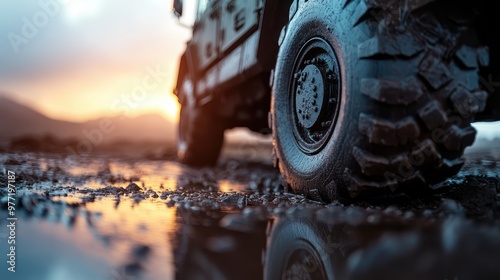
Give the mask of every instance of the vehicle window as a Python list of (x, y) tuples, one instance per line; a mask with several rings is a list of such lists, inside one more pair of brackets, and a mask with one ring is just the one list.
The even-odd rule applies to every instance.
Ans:
[(203, 14), (206, 10), (208, 6), (211, 1), (212, 0), (198, 0), (197, 15), (197, 19), (199, 19)]

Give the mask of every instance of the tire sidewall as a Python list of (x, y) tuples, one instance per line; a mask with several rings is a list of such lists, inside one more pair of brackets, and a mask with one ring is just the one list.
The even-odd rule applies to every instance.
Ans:
[[(287, 26), (287, 32), (278, 55), (272, 105), (273, 119), (273, 133), (277, 146), (277, 153), (280, 160), (280, 168), (294, 190), (307, 193), (311, 189), (326, 185), (327, 197), (332, 197), (332, 191), (344, 183), (341, 174), (350, 163), (352, 146), (358, 137), (357, 121), (364, 102), (360, 102), (360, 85), (358, 77), (373, 76), (373, 65), (358, 59), (357, 46), (368, 38), (368, 29), (362, 24), (352, 27), (356, 24), (351, 17), (352, 9), (344, 9), (342, 1), (327, 1), (328, 3), (302, 3), (297, 13)], [(320, 152), (311, 155), (303, 153), (295, 141), (288, 115), (289, 109), (289, 85), (296, 58), (304, 44), (313, 37), (319, 37), (327, 41), (333, 49), (338, 59), (341, 81), (339, 96), (340, 104), (335, 126), (330, 138)]]

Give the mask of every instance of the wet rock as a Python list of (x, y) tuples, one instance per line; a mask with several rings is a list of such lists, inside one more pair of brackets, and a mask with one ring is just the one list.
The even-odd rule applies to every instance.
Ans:
[(427, 209), (423, 211), (422, 214), (424, 217), (431, 217), (433, 215), (433, 211), (429, 209)]
[(224, 205), (236, 207), (241, 208), (245, 206), (246, 204), (246, 199), (244, 195), (243, 195), (235, 193), (228, 195), (224, 195), (221, 197), (221, 201)]
[(171, 200), (175, 201), (173, 202), (178, 202), (184, 200), (184, 197), (178, 195), (174, 195), (176, 196), (171, 197)]
[(315, 201), (322, 201), (322, 199), (318, 190), (319, 189), (311, 189), (313, 190), (309, 190), (308, 195), (309, 198)]
[(335, 205), (331, 205), (325, 208), (321, 209), (319, 209), (316, 213), (316, 219), (319, 221), (324, 222), (328, 224), (333, 224), (340, 223), (344, 222), (345, 218), (344, 211), (345, 211), (343, 207)]
[(151, 196), (149, 197), (157, 198), (159, 197), (157, 193), (156, 192), (152, 190), (148, 190), (146, 193), (146, 195)]
[(250, 181), (248, 185), (248, 188), (253, 191), (259, 191), (259, 184), (258, 186), (257, 182), (253, 181)]
[(87, 196), (83, 198), (82, 197), (82, 202), (85, 203), (95, 202), (95, 198), (96, 198), (95, 194), (92, 193)]
[(9, 158), (6, 159), (3, 164), (6, 165), (14, 166), (18, 166), (26, 163), (26, 160), (9, 157)]
[(360, 225), (361, 224), (366, 220), (367, 214), (362, 208), (358, 207), (348, 207), (345, 211), (345, 218), (346, 222), (354, 226)]
[(166, 200), (169, 194), (167, 193), (169, 192), (162, 192), (160, 196), (160, 199), (165, 200)]
[(242, 215), (247, 218), (261, 220), (267, 220), (267, 211), (262, 207), (247, 207), (242, 211)]
[(395, 216), (402, 216), (403, 212), (401, 210), (394, 206), (389, 206), (382, 212), (385, 214)]
[(319, 208), (313, 205), (297, 205), (299, 206), (294, 206), (289, 208), (286, 212), (286, 216), (292, 218), (304, 219), (313, 220), (316, 214), (316, 210)]
[(229, 214), (220, 220), (219, 225), (223, 228), (234, 231), (250, 233), (255, 232), (259, 230), (259, 227), (256, 225), (260, 222), (258, 220), (240, 215), (241, 214)]
[(187, 210), (189, 210), (191, 208), (192, 204), (190, 201), (181, 201), (183, 202), (179, 202), (178, 206), (181, 207), (182, 207)]
[(176, 203), (173, 199), (169, 199), (166, 203), (166, 204), (169, 208), (174, 207)]
[(127, 191), (130, 192), (140, 192), (142, 190), (138, 185), (134, 183), (130, 183), (126, 188)]
[(277, 207), (272, 210), (272, 212), (274, 215), (279, 217), (285, 214), (287, 209), (284, 207)]

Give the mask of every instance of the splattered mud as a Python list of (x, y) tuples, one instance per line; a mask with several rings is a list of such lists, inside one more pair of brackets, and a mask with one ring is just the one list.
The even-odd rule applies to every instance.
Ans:
[(284, 192), (280, 175), (265, 161), (245, 161), (232, 157), (225, 157), (216, 168), (196, 170), (188, 168), (173, 161), (100, 157), (69, 157), (57, 154), (5, 153), (0, 155), (3, 171), (16, 173), (15, 215), (17, 219), (16, 232), (16, 273), (7, 271), (7, 237), (8, 199), (7, 176), (2, 174), (0, 222), (1, 279), (261, 279), (265, 276), (269, 279), (375, 279), (498, 279), (500, 275), (500, 166), (498, 149), (478, 148), (467, 153), (468, 162), (460, 174), (446, 181), (441, 188), (426, 196), (411, 198), (405, 196), (371, 201), (339, 202), (327, 205)]

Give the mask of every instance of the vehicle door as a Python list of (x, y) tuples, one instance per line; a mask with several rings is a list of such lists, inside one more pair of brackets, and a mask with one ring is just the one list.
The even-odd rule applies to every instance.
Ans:
[(195, 59), (196, 64), (195, 66), (198, 71), (202, 72), (215, 62), (218, 57), (219, 53), (218, 41), (219, 41), (220, 11), (220, 0), (198, 0), (197, 7), (197, 12), (192, 41), (195, 51), (196, 58)]

